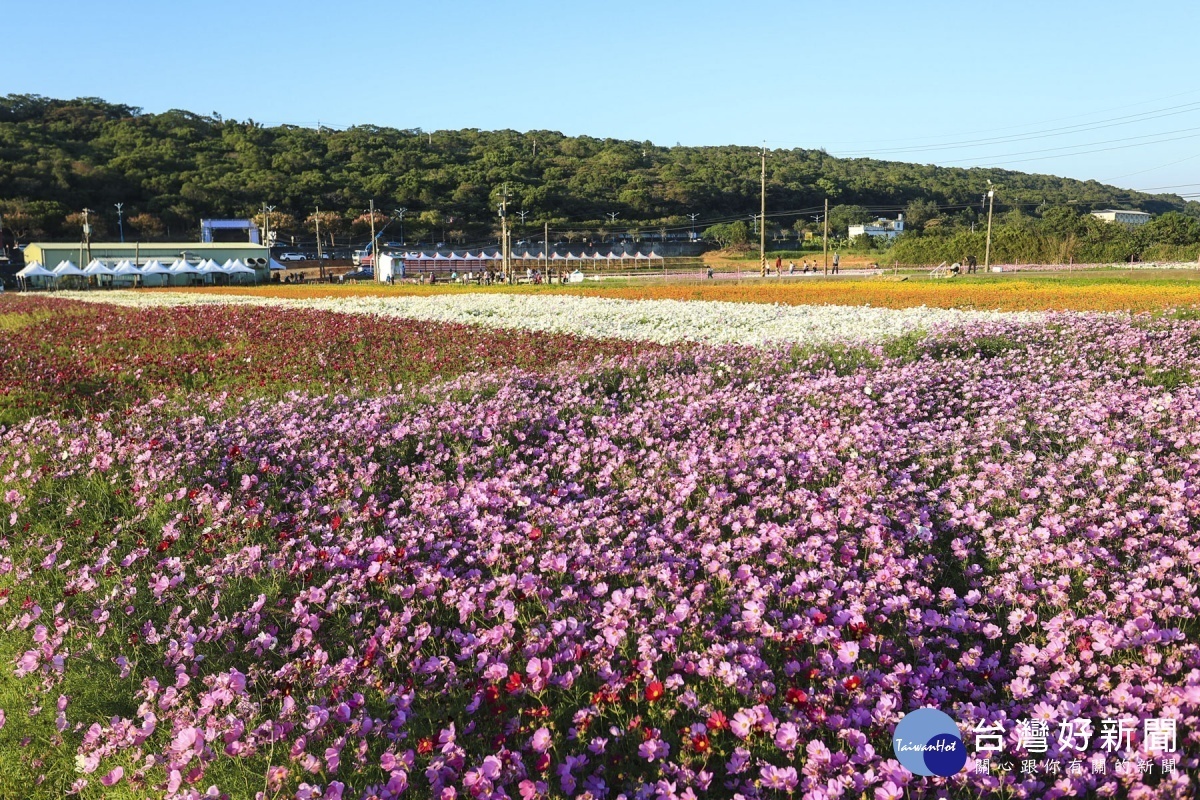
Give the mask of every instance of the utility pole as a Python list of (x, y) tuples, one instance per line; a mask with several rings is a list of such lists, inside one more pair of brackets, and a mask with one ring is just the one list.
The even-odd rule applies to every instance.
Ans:
[(499, 210), (499, 214), (501, 221), (501, 250), (502, 272), (504, 276), (505, 282), (511, 282), (510, 263), (508, 244), (507, 209), (507, 200), (508, 194), (506, 182), (502, 188), (502, 197)]
[(828, 276), (828, 197), (824, 202), (823, 229), (823, 242), (824, 264), (824, 275)]
[[(662, 257), (663, 267), (663, 271), (664, 285), (667, 279), (667, 267), (665, 258), (667, 239), (667, 228), (664, 226), (660, 228), (661, 241), (660, 248), (661, 248), (660, 255)], [(651, 254), (653, 254), (653, 249), (651, 246)]]
[(316, 250), (320, 276), (323, 281), (325, 277), (325, 266), (322, 257), (322, 245), (320, 227), (320, 216), (319, 206), (316, 206), (314, 215), (316, 242)]
[(690, 213), (686, 215), (690, 218), (691, 222), (691, 238), (693, 241), (696, 239), (695, 230), (695, 223), (700, 213)]
[(122, 210), (124, 204), (119, 202), (114, 204), (117, 211), (120, 240), (121, 243), (124, 243)]
[(985, 273), (990, 272), (990, 249), (991, 239), (992, 221), (994, 202), (994, 191), (990, 179), (988, 182), (989, 188), (987, 195), (989, 203), (987, 229), (985, 251), (985, 260), (984, 269)]
[(275, 206), (267, 205), (264, 202), (263, 207), (264, 228), (263, 229), (263, 242), (268, 248), (268, 267), (270, 260), (271, 237), (270, 226), (270, 213), (274, 210)]
[(404, 236), (403, 221), (407, 208), (405, 207), (401, 207), (395, 210), (395, 213), (399, 220), (400, 224), (400, 229), (401, 235), (400, 240), (402, 245), (406, 247), (406, 241)]
[[(82, 228), (83, 232), (83, 237), (87, 261), (89, 264), (91, 260), (90, 239), (91, 230), (89, 220), (90, 209), (84, 208), (82, 211), (84, 219)], [(84, 259), (81, 255), (81, 261)]]
[(765, 171), (766, 149), (764, 146), (761, 152), (761, 191), (760, 195), (761, 199), (760, 216), (760, 274), (765, 277), (766, 273), (765, 238), (766, 233), (765, 226), (765, 211), (766, 207), (765, 182)]
[(371, 267), (374, 273), (376, 280), (379, 280), (380, 273), (377, 268), (378, 264), (376, 240), (375, 227), (375, 217), (374, 202), (372, 198), (369, 203), (371, 242), (370, 247)]
[(549, 281), (550, 251), (548, 221), (544, 223), (544, 246), (543, 251), (545, 258), (545, 269), (543, 275), (543, 280), (548, 283)]

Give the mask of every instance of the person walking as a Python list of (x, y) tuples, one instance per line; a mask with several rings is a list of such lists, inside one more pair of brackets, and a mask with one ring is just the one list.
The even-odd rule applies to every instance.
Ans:
[(777, 276), (782, 275), (782, 262), (781, 257), (777, 256), (775, 263), (775, 272)]

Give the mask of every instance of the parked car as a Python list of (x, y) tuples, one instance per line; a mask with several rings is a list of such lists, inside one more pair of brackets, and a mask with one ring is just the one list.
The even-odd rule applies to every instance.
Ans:
[(280, 262), (297, 261), (302, 261), (306, 260), (306, 256), (302, 253), (292, 252), (281, 253), (278, 259)]
[(340, 281), (351, 281), (374, 280), (374, 271), (370, 268), (366, 268), (353, 271), (345, 274), (341, 276)]

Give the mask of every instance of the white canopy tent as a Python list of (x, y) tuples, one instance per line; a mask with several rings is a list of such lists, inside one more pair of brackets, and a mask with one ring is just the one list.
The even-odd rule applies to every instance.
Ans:
[(84, 276), (85, 273), (75, 264), (69, 260), (64, 260), (57, 265), (53, 270), (54, 274), (61, 278), (65, 276)]
[(142, 267), (140, 271), (143, 277), (143, 285), (150, 286), (167, 286), (173, 273), (157, 260), (152, 260)]
[(208, 261), (203, 261), (196, 267), (197, 271), (203, 275), (204, 282), (208, 284), (215, 284), (219, 282), (225, 282), (228, 276), (227, 273), (219, 266), (210, 260)]
[(173, 262), (169, 270), (170, 274), (169, 281), (170, 285), (193, 285), (203, 282), (205, 273), (195, 266), (183, 259), (179, 259)]
[(241, 263), (240, 260), (235, 260), (232, 266), (225, 270), (229, 273), (231, 283), (254, 283), (257, 279), (257, 274), (254, 270)]
[(92, 275), (108, 275), (110, 276), (114, 274), (114, 270), (105, 265), (104, 263), (94, 259), (83, 271), (85, 274)]
[(97, 286), (110, 285), (113, 283), (114, 271), (98, 259), (94, 259), (83, 271), (90, 278), (94, 278)]
[(29, 288), (38, 288), (39, 284), (43, 288), (47, 288), (55, 284), (58, 276), (53, 272), (44, 268), (39, 262), (33, 261), (15, 274), (22, 289)]
[(135, 286), (138, 282), (143, 272), (127, 260), (122, 260), (113, 270), (113, 280), (114, 284), (119, 284), (123, 286)]
[(69, 260), (64, 260), (57, 265), (53, 271), (56, 276), (58, 288), (86, 288), (87, 280), (87, 275), (75, 264)]

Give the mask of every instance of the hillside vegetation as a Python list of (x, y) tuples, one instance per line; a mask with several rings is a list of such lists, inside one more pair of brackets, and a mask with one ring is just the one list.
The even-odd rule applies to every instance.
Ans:
[[(529, 235), (545, 221), (560, 230), (652, 229), (689, 224), (686, 214), (698, 214), (700, 226), (743, 217), (758, 207), (759, 153), (754, 147), (664, 147), (645, 142), (565, 136), (554, 131), (420, 131), (363, 125), (340, 131), (259, 124), (176, 110), (155, 114), (93, 98), (60, 100), (28, 95), (0, 97), (0, 208), (6, 226), (20, 238), (77, 238), (82, 208), (93, 208), (94, 239), (117, 234), (115, 203), (123, 202), (127, 239), (195, 236), (201, 217), (252, 217), (264, 202), (276, 205), (272, 227), (300, 236), (312, 230), (313, 209), (320, 205), (322, 231), (344, 237), (363, 234), (370, 222), (364, 211), (370, 199), (389, 214), (399, 207), (408, 209), (403, 222), (408, 240), (434, 239), (475, 243), (493, 237), (502, 185), (509, 186), (511, 210), (526, 210)], [(988, 179), (1002, 186), (1003, 208), (1070, 206), (1079, 211), (1116, 204), (1160, 213), (1193, 207), (1174, 195), (1146, 195), (1086, 181), (992, 169), (961, 169), (863, 159), (838, 159), (820, 150), (772, 150), (767, 161), (770, 208), (784, 213), (767, 223), (773, 239), (816, 224), (809, 213), (798, 213), (831, 201), (841, 225), (871, 211), (913, 209), (918, 230), (931, 222), (951, 231), (975, 221)]]

